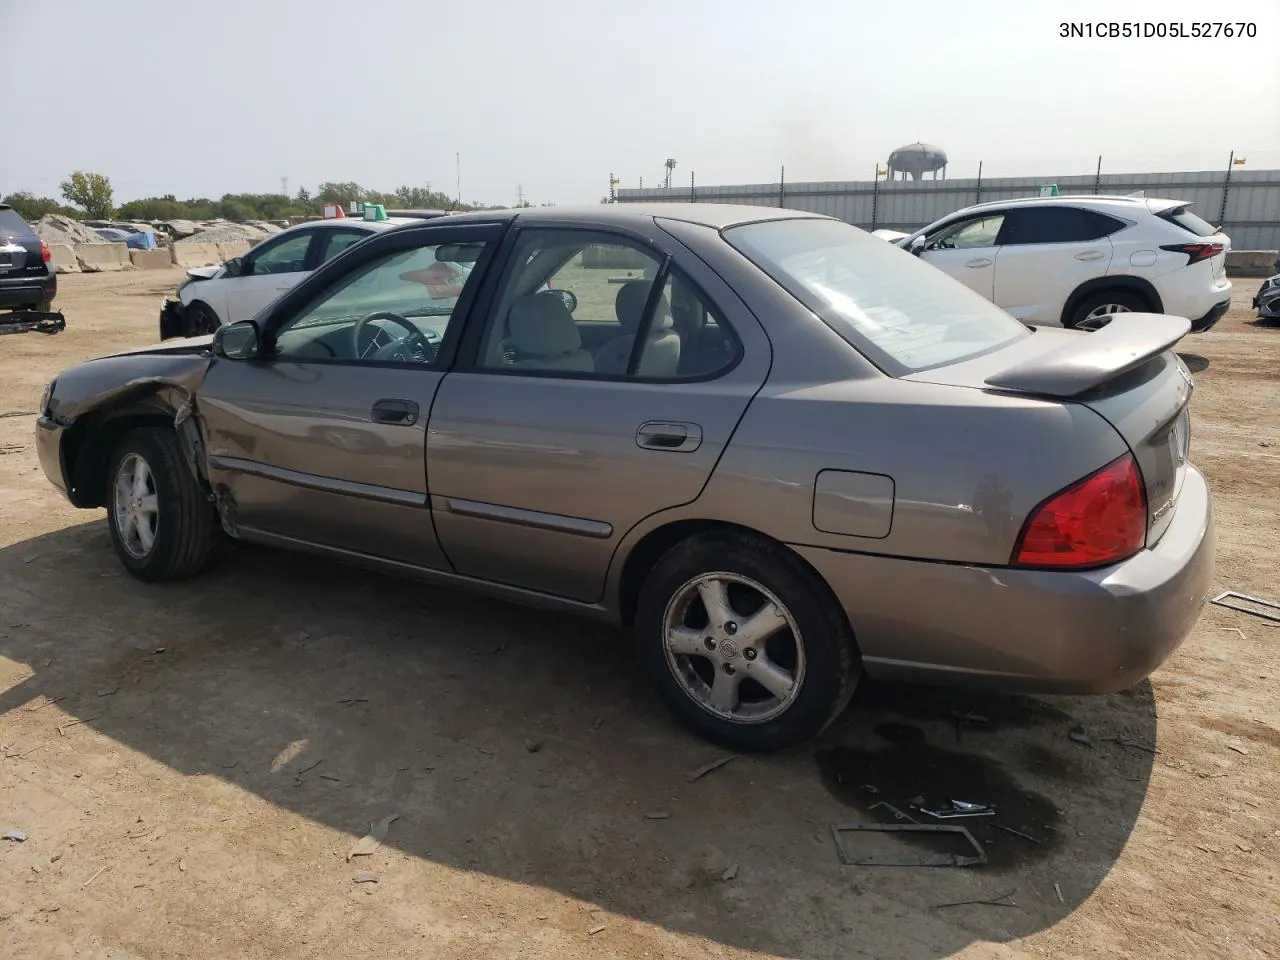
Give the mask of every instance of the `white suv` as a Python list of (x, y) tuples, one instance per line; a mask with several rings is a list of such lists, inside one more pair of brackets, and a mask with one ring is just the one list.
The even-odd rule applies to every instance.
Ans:
[(1208, 330), (1229, 309), (1231, 288), (1224, 264), (1231, 239), (1188, 209), (1187, 201), (1138, 197), (1084, 195), (997, 201), (964, 208), (894, 242), (938, 267), (1027, 324), (1093, 329), (1107, 324), (1110, 314), (1129, 311), (1174, 314), (1190, 319), (1193, 331)]

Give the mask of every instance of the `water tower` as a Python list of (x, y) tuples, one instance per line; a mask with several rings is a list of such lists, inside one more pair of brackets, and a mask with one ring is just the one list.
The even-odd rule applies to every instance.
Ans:
[(890, 155), (888, 161), (888, 179), (897, 179), (897, 174), (901, 173), (904, 180), (909, 173), (914, 181), (922, 178), (923, 174), (928, 172), (933, 174), (933, 179), (937, 179), (940, 170), (944, 179), (947, 162), (947, 154), (940, 147), (918, 142), (895, 149)]

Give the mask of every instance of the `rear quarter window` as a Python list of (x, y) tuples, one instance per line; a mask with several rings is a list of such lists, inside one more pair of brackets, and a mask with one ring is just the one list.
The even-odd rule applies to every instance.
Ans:
[(0, 208), (0, 236), (13, 237), (28, 237), (34, 235), (33, 229), (13, 208)]
[(1157, 216), (1180, 227), (1190, 233), (1198, 237), (1212, 236), (1218, 232), (1217, 228), (1196, 214), (1191, 212), (1188, 206), (1183, 206), (1160, 212)]
[(998, 241), (1001, 245), (1088, 242), (1110, 235), (1125, 227), (1126, 223), (1110, 216), (1081, 208), (1058, 206), (1044, 206), (1011, 210), (1006, 212), (1004, 225)]

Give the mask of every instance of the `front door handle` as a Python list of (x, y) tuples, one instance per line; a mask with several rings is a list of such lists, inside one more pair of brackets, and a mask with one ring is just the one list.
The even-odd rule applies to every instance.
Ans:
[(1090, 261), (1103, 258), (1104, 254), (1102, 252), (1095, 250), (1090, 250), (1086, 251), (1083, 251), (1075, 255), (1076, 259), (1084, 261)]
[(419, 405), (414, 401), (399, 399), (380, 399), (373, 406), (371, 415), (373, 422), (403, 425), (412, 425), (417, 422), (419, 414)]
[(978, 258), (966, 262), (964, 266), (971, 268), (979, 268), (989, 266), (994, 262), (989, 258)]
[(702, 431), (699, 425), (687, 422), (649, 421), (642, 424), (637, 430), (636, 439), (637, 445), (648, 450), (675, 452), (691, 452), (700, 446), (702, 439)]

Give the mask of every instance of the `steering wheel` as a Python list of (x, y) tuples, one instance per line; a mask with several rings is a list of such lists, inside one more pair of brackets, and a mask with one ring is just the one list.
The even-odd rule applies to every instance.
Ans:
[[(361, 318), (352, 326), (352, 345), (355, 358), (379, 361), (413, 362), (428, 363), (435, 359), (438, 349), (438, 337), (429, 337), (403, 317), (388, 311), (376, 311)], [(391, 339), (371, 353), (362, 343), (362, 336), (369, 324), (381, 320), (389, 320), (407, 331), (405, 336)], [(380, 328), (375, 328), (375, 332), (369, 343), (369, 348), (375, 345), (379, 334), (387, 334)]]

